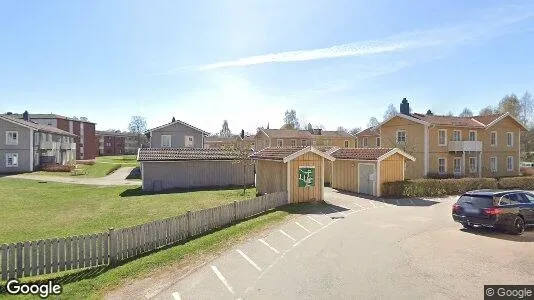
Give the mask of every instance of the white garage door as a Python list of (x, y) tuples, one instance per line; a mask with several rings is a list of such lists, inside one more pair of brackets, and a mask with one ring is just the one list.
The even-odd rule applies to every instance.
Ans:
[(358, 166), (358, 192), (363, 194), (376, 195), (376, 164), (359, 163)]

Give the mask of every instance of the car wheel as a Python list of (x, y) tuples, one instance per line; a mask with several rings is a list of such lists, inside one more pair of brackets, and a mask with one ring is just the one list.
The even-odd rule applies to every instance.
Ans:
[(474, 226), (472, 224), (466, 222), (462, 223), (462, 224), (464, 228), (464, 229), (469, 230), (474, 228)]
[(516, 217), (513, 223), (513, 227), (511, 228), (510, 232), (516, 235), (520, 235), (524, 233), (525, 227), (524, 221), (520, 216)]

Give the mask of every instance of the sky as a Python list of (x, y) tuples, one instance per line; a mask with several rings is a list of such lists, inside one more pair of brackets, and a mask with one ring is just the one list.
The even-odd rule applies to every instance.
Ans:
[(132, 115), (146, 117), (148, 129), (170, 122), (173, 117), (212, 133), (218, 132), (225, 118), (234, 133), (244, 130), (253, 134), (259, 126), (281, 127), (285, 110), (295, 109), (302, 124), (322, 125), (327, 129), (365, 127), (372, 116), (381, 121), (389, 104), (399, 105), (402, 98), (407, 98), (414, 112), (425, 112), (430, 108), (435, 114), (460, 113), (465, 106), (475, 112), (488, 105), (496, 105), (503, 96), (510, 93), (521, 95), (527, 90), (534, 93), (534, 5), (532, 1), (455, 0), (445, 1), (425, 0), (347, 1), (325, 0), (288, 0), (138, 1), (133, 0), (53, 1), (27, 1), (5, 0), (0, 2), (0, 112), (54, 113), (67, 116), (86, 117), (97, 124), (97, 130), (116, 129), (125, 130)]

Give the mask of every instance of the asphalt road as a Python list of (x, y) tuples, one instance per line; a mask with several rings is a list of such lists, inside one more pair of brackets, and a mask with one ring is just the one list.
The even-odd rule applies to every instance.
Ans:
[(413, 299), (484, 299), (483, 284), (534, 284), (534, 230), (529, 230), (522, 236), (511, 236), (504, 233), (481, 229), (469, 232), (451, 220), (450, 211), (455, 198), (451, 197), (432, 201), (412, 199), (386, 202), (343, 194), (328, 189), (326, 196), (330, 206), (323, 206), (273, 230), (261, 238), (239, 245), (185, 277), (173, 279), (171, 284), (147, 292), (138, 298), (170, 299)]

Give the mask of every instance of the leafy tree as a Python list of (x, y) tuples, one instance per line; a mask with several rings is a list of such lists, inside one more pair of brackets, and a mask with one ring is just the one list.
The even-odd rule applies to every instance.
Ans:
[(222, 128), (219, 134), (222, 137), (230, 137), (232, 134), (230, 129), (229, 128), (228, 121), (226, 120), (224, 120), (222, 126)]
[(296, 112), (294, 109), (290, 109), (292, 110), (288, 110), (285, 112), (284, 121), (284, 125), (285, 129), (299, 129), (300, 127), (299, 121), (297, 117)]
[(473, 115), (472, 111), (466, 107), (459, 115), (459, 117), (472, 117)]
[(391, 117), (396, 115), (397, 113), (398, 115), (398, 110), (396, 108), (393, 104), (389, 104), (389, 105), (383, 116), (383, 119), (386, 120)]
[(499, 103), (499, 108), (498, 108), (501, 113), (503, 113), (507, 112), (512, 116), (519, 119), (519, 117), (521, 110), (521, 103), (517, 96), (516, 95), (512, 93), (512, 94), (504, 96)]
[(352, 129), (349, 131), (350, 134), (355, 135), (361, 131), (361, 128), (360, 127), (356, 127)]
[(485, 107), (480, 110), (479, 115), (483, 116), (487, 115), (491, 115), (495, 113), (496, 113), (497, 109), (495, 109), (490, 105), (486, 107)]
[(368, 127), (375, 127), (379, 125), (380, 124), (378, 120), (374, 117), (371, 117), (368, 124)]

